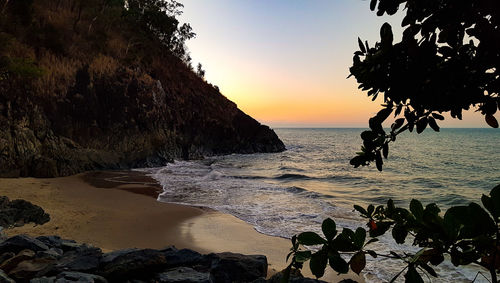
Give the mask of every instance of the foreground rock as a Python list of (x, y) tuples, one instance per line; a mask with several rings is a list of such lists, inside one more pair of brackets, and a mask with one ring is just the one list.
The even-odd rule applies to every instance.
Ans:
[[(40, 283), (73, 282), (160, 282), (194, 283), (269, 282), (280, 282), (279, 273), (267, 281), (267, 260), (265, 256), (259, 255), (245, 255), (233, 253), (223, 253), (203, 255), (188, 249), (179, 250), (174, 247), (169, 247), (162, 250), (144, 249), (129, 249), (105, 253), (98, 248), (53, 236), (45, 236), (34, 238), (24, 235), (18, 235), (0, 242), (0, 282), (25, 282)], [(304, 278), (292, 278), (291, 282), (321, 282), (315, 280)]]
[(33, 223), (41, 225), (49, 221), (50, 217), (40, 206), (34, 205), (27, 201), (21, 199), (17, 200), (10, 201), (8, 197), (4, 196), (0, 196), (0, 227), (22, 226), (27, 223)]
[(179, 250), (174, 247), (169, 247), (163, 250), (143, 249), (130, 249), (104, 253), (100, 249), (84, 244), (80, 244), (54, 236), (33, 238), (25, 235), (18, 235), (0, 242), (0, 282), (114, 282), (132, 281), (137, 282), (196, 282), (200, 283), (219, 282), (251, 282), (257, 279), (267, 277), (267, 261), (265, 256), (251, 255), (251, 256), (229, 253), (202, 255), (194, 251), (186, 249)]

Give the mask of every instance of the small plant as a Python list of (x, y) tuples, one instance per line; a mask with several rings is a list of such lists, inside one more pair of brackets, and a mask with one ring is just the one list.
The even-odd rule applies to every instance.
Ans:
[[(497, 274), (500, 270), (500, 228), (500, 184), (490, 191), (489, 196), (483, 195), (481, 199), (484, 208), (473, 202), (466, 206), (455, 206), (450, 208), (442, 215), (440, 210), (436, 204), (432, 203), (424, 207), (417, 199), (410, 202), (409, 210), (395, 206), (393, 201), (389, 200), (386, 206), (379, 206), (369, 205), (366, 209), (357, 205), (353, 206), (367, 221), (367, 229), (360, 227), (354, 231), (344, 228), (339, 234), (335, 222), (329, 218), (323, 221), (322, 227), (323, 237), (314, 232), (305, 232), (292, 237), (292, 248), (287, 257), (287, 262), (291, 257), (291, 262), (284, 272), (285, 281), (288, 282), (292, 269), (302, 269), (303, 265), (308, 261), (312, 273), (318, 278), (322, 277), (328, 265), (339, 274), (346, 274), (350, 269), (359, 275), (366, 265), (366, 254), (374, 258), (383, 257), (401, 260), (405, 265), (400, 272), (395, 275), (390, 282), (393, 282), (404, 273), (405, 281), (410, 283), (423, 282), (422, 274), (434, 277), (439, 277), (433, 267), (439, 265), (445, 260), (445, 256), (449, 256), (453, 265), (458, 266), (474, 264), (489, 271), (492, 283), (498, 282)], [(398, 245), (412, 240), (412, 245), (421, 248), (417, 253), (406, 252), (402, 254), (390, 251), (386, 254), (381, 254), (367, 248), (373, 242), (390, 230), (392, 237)], [(320, 246), (316, 252), (305, 247)]]

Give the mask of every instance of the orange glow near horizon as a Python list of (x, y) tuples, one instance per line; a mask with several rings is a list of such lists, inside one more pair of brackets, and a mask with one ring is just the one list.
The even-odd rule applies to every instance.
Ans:
[[(379, 28), (385, 22), (389, 22), (394, 28), (396, 39), (401, 33), (400, 27), (401, 15), (378, 17), (369, 10), (368, 1), (336, 0), (287, 1), (283, 0), (215, 0), (209, 1), (183, 0), (184, 10), (182, 21), (189, 22), (197, 34), (196, 38), (187, 43), (195, 66), (200, 61), (206, 72), (207, 81), (218, 86), (223, 94), (238, 105), (241, 110), (261, 122), (274, 127), (367, 127), (369, 118), (380, 109), (381, 98), (374, 102), (358, 89), (354, 78), (347, 79), (352, 61), (353, 52), (359, 49), (357, 42), (358, 36), (372, 44), (379, 39)], [(440, 124), (444, 127), (485, 127), (484, 118), (476, 113), (465, 113), (463, 121), (448, 119)]]

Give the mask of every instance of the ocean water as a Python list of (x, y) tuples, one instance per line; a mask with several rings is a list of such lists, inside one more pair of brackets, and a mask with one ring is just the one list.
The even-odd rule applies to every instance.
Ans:
[[(384, 163), (384, 172), (378, 172), (374, 166), (354, 169), (348, 162), (359, 149), (362, 143), (360, 135), (363, 129), (276, 129), (277, 133), (287, 147), (287, 151), (280, 153), (244, 155), (239, 154), (206, 158), (198, 161), (177, 161), (164, 167), (146, 170), (163, 186), (164, 191), (159, 197), (159, 201), (208, 207), (233, 215), (254, 226), (257, 231), (269, 235), (289, 238), (293, 235), (305, 231), (319, 231), (322, 220), (328, 217), (335, 219), (338, 228), (344, 227), (355, 228), (366, 224), (353, 209), (353, 205), (384, 204), (392, 198), (397, 205), (407, 207), (412, 197), (420, 200), (425, 204), (435, 202), (443, 209), (455, 205), (466, 204), (471, 201), (480, 202), (481, 194), (487, 194), (495, 185), (500, 184), (500, 131), (493, 129), (443, 129), (439, 134), (428, 130), (421, 134), (411, 133), (402, 134), (390, 148), (389, 159)], [(404, 267), (396, 260), (369, 260), (364, 274), (368, 282), (387, 282)], [(480, 269), (469, 268), (457, 270), (448, 262), (436, 271), (442, 276), (432, 282), (470, 282)], [(397, 245), (388, 235), (373, 247), (379, 251), (413, 249), (407, 245)], [(476, 282), (488, 282), (479, 276)]]

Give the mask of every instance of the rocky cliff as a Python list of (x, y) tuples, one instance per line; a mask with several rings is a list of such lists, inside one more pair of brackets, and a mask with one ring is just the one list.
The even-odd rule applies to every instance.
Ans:
[(30, 12), (28, 20), (16, 17), (18, 7), (5, 8), (0, 22), (0, 177), (30, 176), (41, 177), (65, 176), (88, 170), (103, 169), (114, 169), (163, 165), (175, 158), (190, 159), (211, 155), (235, 153), (278, 152), (286, 148), (271, 128), (260, 124), (240, 110), (214, 87), (195, 74), (186, 62), (175, 56), (156, 40), (142, 35), (119, 16), (111, 23), (109, 18), (100, 22), (93, 9), (79, 10), (71, 6), (71, 1), (35, 1), (28, 6)]

